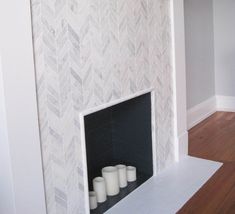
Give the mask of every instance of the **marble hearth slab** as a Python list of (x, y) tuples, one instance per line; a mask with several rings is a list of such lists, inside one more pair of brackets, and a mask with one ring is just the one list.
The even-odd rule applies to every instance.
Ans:
[(177, 212), (202, 186), (222, 165), (222, 163), (187, 156), (178, 163), (176, 163), (164, 171), (160, 174), (150, 179), (131, 194), (129, 195), (120, 202), (106, 212), (106, 214), (128, 214), (132, 213), (137, 214), (172, 214)]

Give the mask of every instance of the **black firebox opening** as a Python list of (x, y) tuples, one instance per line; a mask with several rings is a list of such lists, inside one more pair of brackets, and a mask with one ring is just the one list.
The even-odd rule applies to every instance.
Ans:
[(137, 181), (129, 184), (126, 188), (122, 189), (119, 195), (112, 197), (108, 197), (107, 201), (99, 205), (98, 208), (90, 213), (103, 213), (128, 194), (148, 179), (153, 175), (152, 139), (151, 122), (151, 94), (148, 93), (132, 99), (99, 111), (85, 116), (85, 131), (87, 159), (88, 176), (89, 190), (93, 190), (92, 183), (93, 178), (101, 175), (101, 169), (106, 166), (113, 165), (122, 164), (136, 166), (137, 170)]

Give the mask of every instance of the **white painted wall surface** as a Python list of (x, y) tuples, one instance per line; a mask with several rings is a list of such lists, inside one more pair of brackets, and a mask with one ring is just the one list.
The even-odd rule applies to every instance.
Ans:
[(214, 29), (215, 59), (216, 93), (217, 95), (230, 96), (235, 96), (235, 29), (234, 25), (235, 15), (235, 0), (214, 0)]
[(0, 191), (0, 213), (14, 214), (15, 212), (15, 207), (14, 196), (12, 175), (11, 164), (11, 160), (9, 150), (8, 138), (7, 133), (7, 125), (6, 121), (5, 104), (4, 91), (2, 73), (1, 54), (0, 57)]
[(184, 156), (188, 154), (188, 136), (187, 127), (186, 94), (186, 81), (185, 58), (185, 39), (184, 16), (184, 0), (179, 0), (177, 1), (172, 1), (172, 21), (173, 55), (174, 79), (174, 85), (175, 101), (174, 99), (175, 107), (175, 116), (176, 114), (175, 124), (176, 130), (175, 128), (176, 145), (177, 155), (176, 153), (177, 160)]
[(187, 108), (189, 109), (201, 103), (206, 100), (215, 95), (214, 55), (213, 15), (213, 0), (184, 0), (185, 5), (184, 9), (185, 15), (185, 23), (186, 45), (186, 67), (187, 89)]
[[(0, 187), (5, 186), (0, 192), (1, 206), (0, 214), (46, 214), (43, 179), (41, 159), (36, 97), (34, 68), (30, 10), (30, 0), (8, 0), (6, 1), (0, 1), (0, 24), (1, 28), (0, 39), (1, 69), (1, 90), (0, 107), (1, 126), (0, 139), (1, 161), (3, 161), (4, 166), (1, 165), (1, 174)], [(10, 201), (6, 202), (7, 198)]]

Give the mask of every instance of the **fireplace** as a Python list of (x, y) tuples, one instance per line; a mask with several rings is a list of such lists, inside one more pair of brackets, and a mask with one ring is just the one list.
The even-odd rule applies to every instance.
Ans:
[(152, 100), (153, 96), (153, 92), (149, 91), (148, 93), (142, 93), (134, 95), (131, 97), (121, 100), (84, 112), (81, 116), (84, 143), (84, 150), (86, 153), (86, 158), (87, 174), (85, 177), (87, 185), (87, 192), (93, 190), (92, 180), (96, 177), (101, 176), (101, 169), (106, 166), (115, 166), (119, 164), (123, 164), (127, 166), (135, 166), (137, 169), (137, 180), (133, 182), (128, 182), (128, 186), (120, 189), (120, 193), (115, 196), (108, 196), (106, 201), (102, 203), (99, 203), (97, 208), (91, 211), (91, 213), (103, 213), (114, 205), (154, 175), (154, 162), (153, 135), (154, 135), (152, 126), (153, 124), (153, 104)]

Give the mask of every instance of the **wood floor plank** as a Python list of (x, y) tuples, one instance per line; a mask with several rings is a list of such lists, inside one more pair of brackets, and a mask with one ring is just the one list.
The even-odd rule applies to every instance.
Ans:
[(231, 189), (229, 193), (226, 197), (222, 204), (221, 203), (221, 208), (219, 209), (217, 213), (220, 214), (218, 213), (223, 213), (234, 214), (235, 212), (235, 184), (232, 189)]

